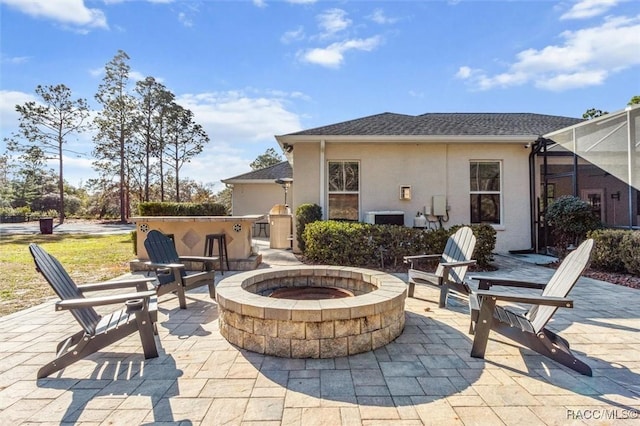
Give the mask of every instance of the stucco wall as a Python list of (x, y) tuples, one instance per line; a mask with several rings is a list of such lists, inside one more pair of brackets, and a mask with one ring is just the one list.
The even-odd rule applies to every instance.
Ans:
[[(522, 143), (506, 144), (495, 144), (479, 143), (471, 144), (363, 143), (327, 143), (325, 147), (325, 171), (327, 160), (356, 160), (360, 162), (360, 220), (367, 211), (382, 210), (401, 210), (405, 212), (405, 226), (413, 226), (413, 219), (417, 211), (430, 211), (432, 195), (446, 195), (449, 207), (449, 219), (444, 226), (470, 223), (469, 179), (469, 162), (473, 160), (492, 160), (501, 161), (503, 165), (502, 174), (503, 194), (502, 213), (503, 223), (495, 227), (498, 232), (496, 251), (503, 252), (514, 249), (525, 249), (531, 246), (530, 229), (528, 149), (524, 148)], [(326, 200), (321, 199), (320, 144), (302, 143), (295, 146), (294, 155), (294, 210), (300, 203), (317, 203), (323, 206), (323, 213), (326, 214)], [(412, 189), (412, 200), (400, 200), (400, 185), (410, 185)]]
[[(284, 201), (284, 191), (281, 185), (275, 183), (271, 184), (246, 184), (234, 184), (232, 195), (232, 201), (233, 215), (262, 214), (267, 214), (275, 204), (282, 204)], [(290, 205), (292, 201), (292, 191), (290, 188), (287, 199), (287, 201)]]

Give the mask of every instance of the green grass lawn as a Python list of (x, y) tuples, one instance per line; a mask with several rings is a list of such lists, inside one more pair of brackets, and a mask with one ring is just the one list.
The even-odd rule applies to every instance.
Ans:
[(33, 242), (40, 245), (59, 260), (77, 284), (102, 281), (119, 276), (129, 271), (129, 261), (135, 258), (131, 236), (126, 234), (100, 236), (88, 235), (4, 235), (0, 237), (0, 262), (3, 278), (0, 282), (0, 317), (39, 304), (55, 295), (50, 286), (36, 270), (27, 245)]

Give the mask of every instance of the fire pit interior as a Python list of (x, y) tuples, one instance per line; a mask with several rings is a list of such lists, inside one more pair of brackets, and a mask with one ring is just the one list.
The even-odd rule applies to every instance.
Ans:
[(331, 266), (299, 266), (265, 270), (248, 271), (225, 278), (216, 287), (221, 333), (230, 343), (251, 351), (276, 356), (298, 358), (328, 358), (351, 355), (372, 350), (385, 345), (400, 335), (404, 326), (404, 303), (406, 296), (406, 284), (398, 278), (382, 272), (358, 268)]
[(354, 293), (346, 289), (331, 287), (322, 287), (307, 286), (303, 287), (296, 287), (278, 288), (269, 293), (268, 297), (299, 300), (315, 300), (330, 299), (350, 297), (354, 297)]

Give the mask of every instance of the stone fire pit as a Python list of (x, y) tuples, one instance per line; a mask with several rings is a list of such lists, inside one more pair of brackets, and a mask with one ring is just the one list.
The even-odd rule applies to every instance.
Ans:
[[(219, 306), (219, 322), (221, 334), (232, 344), (254, 352), (282, 357), (299, 358), (330, 358), (351, 355), (368, 351), (384, 346), (401, 334), (405, 324), (404, 305), (406, 294), (406, 284), (398, 278), (382, 272), (365, 269), (334, 266), (297, 266), (244, 272), (223, 279), (216, 288), (216, 299)], [(295, 300), (268, 297), (274, 290), (293, 287), (320, 287), (346, 290), (342, 293), (353, 293), (353, 297), (312, 300)]]

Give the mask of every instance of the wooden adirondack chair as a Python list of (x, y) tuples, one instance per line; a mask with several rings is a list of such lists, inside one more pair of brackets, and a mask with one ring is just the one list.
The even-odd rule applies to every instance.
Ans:
[[(77, 286), (57, 259), (35, 244), (30, 244), (29, 248), (34, 260), (37, 271), (41, 273), (61, 299), (55, 305), (56, 311), (69, 310), (83, 329), (61, 341), (57, 346), (55, 359), (38, 370), (37, 377), (43, 378), (70, 365), (75, 362), (135, 332), (139, 332), (145, 358), (153, 358), (158, 356), (155, 339), (157, 315), (157, 298), (154, 290), (147, 290), (147, 285), (154, 278), (148, 278), (114, 281)], [(85, 297), (85, 292), (135, 287), (136, 292), (95, 297)], [(108, 315), (100, 316), (93, 307), (110, 304), (123, 304), (124, 308)]]
[[(208, 285), (210, 297), (215, 300), (215, 272), (212, 264), (220, 259), (216, 257), (192, 256), (178, 256), (173, 240), (157, 230), (150, 230), (144, 243), (150, 260), (144, 264), (155, 270), (159, 285), (155, 288), (159, 296), (172, 292), (176, 292), (179, 300), (180, 309), (186, 309), (186, 291), (203, 285)], [(204, 272), (188, 273), (183, 262), (202, 263)]]
[[(404, 256), (404, 262), (410, 264), (408, 272), (408, 296), (413, 298), (416, 284), (425, 284), (440, 287), (439, 307), (445, 307), (449, 295), (466, 300), (471, 289), (464, 281), (468, 266), (477, 263), (471, 259), (476, 243), (476, 239), (470, 227), (464, 226), (448, 239), (443, 254), (422, 255)], [(431, 260), (440, 260), (434, 272), (429, 272), (418, 268), (418, 261)]]
[[(477, 358), (484, 358), (490, 330), (495, 331), (584, 375), (592, 376), (592, 372), (589, 366), (575, 357), (571, 351), (567, 341), (545, 327), (559, 307), (573, 308), (573, 300), (566, 297), (588, 265), (593, 243), (593, 239), (588, 239), (566, 257), (547, 284), (489, 278), (473, 277), (480, 281), (479, 291), (473, 292), (469, 300), (471, 315), (470, 334), (475, 333), (471, 356)], [(490, 286), (505, 286), (543, 289), (541, 295), (508, 294), (490, 290)], [(508, 308), (497, 305), (497, 301), (515, 302), (534, 305), (526, 314), (515, 313)]]

